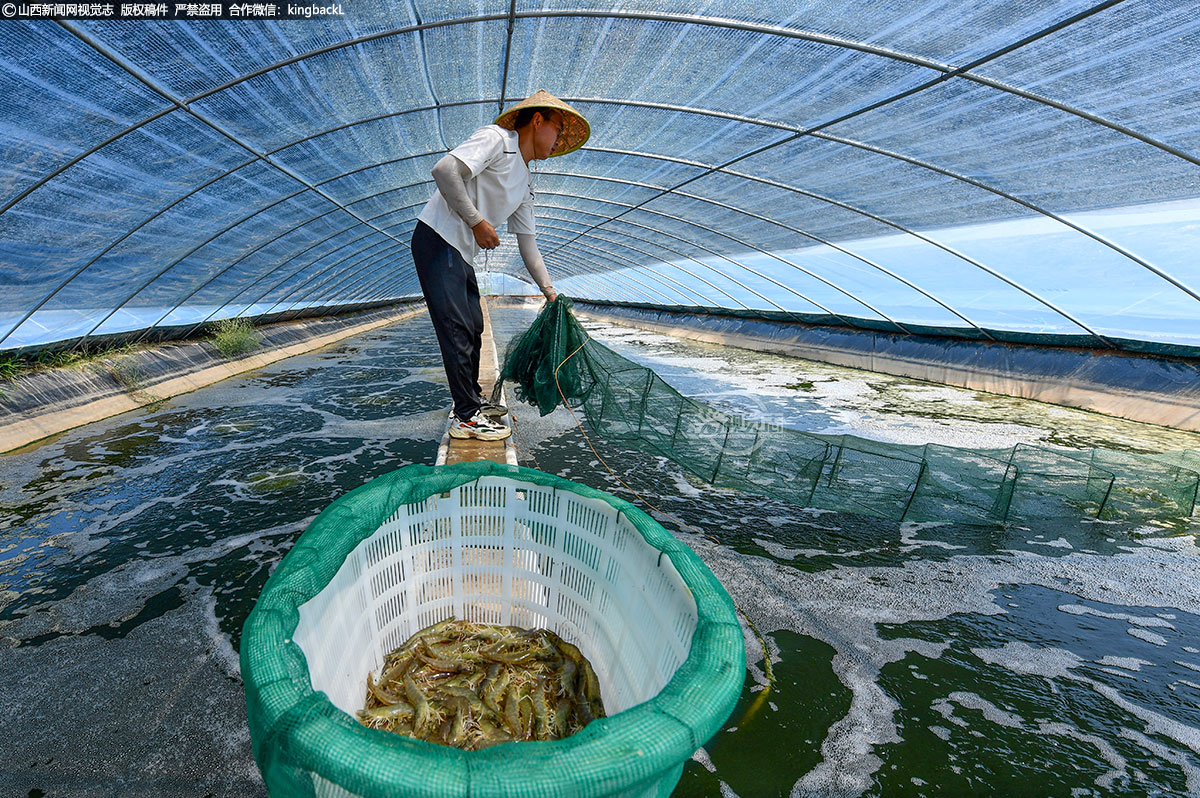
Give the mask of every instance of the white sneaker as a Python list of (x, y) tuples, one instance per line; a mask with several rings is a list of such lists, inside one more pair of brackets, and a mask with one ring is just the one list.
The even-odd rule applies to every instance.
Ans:
[(449, 435), (454, 438), (461, 439), (472, 438), (487, 441), (503, 440), (509, 437), (511, 433), (510, 428), (489, 418), (477, 412), (471, 419), (464, 421), (455, 417), (451, 422), (449, 429)]

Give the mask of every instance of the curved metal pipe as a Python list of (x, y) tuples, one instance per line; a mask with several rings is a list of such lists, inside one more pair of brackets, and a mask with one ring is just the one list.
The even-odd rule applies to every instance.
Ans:
[[(724, 273), (696, 258), (681, 251), (624, 231), (622, 234), (639, 241), (662, 248), (688, 259), (729, 280), (784, 313), (791, 313), (781, 306), (733, 277)], [(718, 256), (723, 257), (704, 247), (676, 236), (626, 219), (621, 219), (620, 224), (632, 226), (660, 235), (671, 238)], [(605, 218), (601, 214), (563, 206), (540, 203), (538, 207), (540, 213), (547, 209), (562, 210), (574, 214), (583, 214)], [(559, 192), (542, 192), (551, 195), (559, 195)], [(728, 258), (723, 258), (737, 265), (742, 265)], [(735, 300), (748, 309), (753, 310), (740, 301)], [(682, 270), (689, 275), (693, 274), (686, 270)], [(691, 275), (697, 279), (702, 279), (695, 275)]]
[[(1200, 166), (1200, 158), (1113, 121), (1069, 105), (994, 79), (970, 73), (969, 69), (979, 65), (978, 61), (963, 67), (956, 67), (914, 54), (850, 39), (816, 32), (700, 15), (621, 11), (565, 10), (525, 11), (517, 14), (511, 6), (507, 19), (526, 19), (572, 17), (658, 21), (745, 31), (764, 35), (803, 40), (856, 51), (925, 68), (974, 82), (1042, 104), (1109, 128)], [(440, 20), (378, 32), (323, 47), (264, 66), (187, 98), (184, 102), (190, 104), (275, 70), (340, 49), (353, 47), (376, 40), (431, 29), (499, 20), (505, 18), (498, 13)], [(0, 207), (1, 214), (51, 179), (100, 149), (175, 109), (169, 108), (131, 125), (65, 163)], [(1002, 54), (1068, 26), (1116, 3), (1103, 3), (1029, 36), (1003, 50)], [(504, 100), (503, 95), (498, 102), (501, 108)]]
[[(184, 104), (170, 92), (158, 84), (109, 48), (68, 22), (58, 20), (57, 24), (61, 26), (121, 68), (152, 91), (159, 94), (171, 102), (178, 108), (212, 129), (252, 155), (265, 161), (285, 175), (318, 194), (332, 204), (341, 207), (352, 216), (356, 216), (334, 198), (321, 191), (288, 168), (264, 156), (218, 124), (209, 119), (189, 106)], [(93, 332), (117, 311), (115, 309), (77, 342), (74, 347), (81, 346)], [(121, 305), (130, 300), (126, 299)]]
[[(875, 262), (828, 240), (773, 219), (769, 223), (811, 239), (847, 255), (883, 273), (924, 296), (968, 324), (990, 340), (996, 340), (990, 333), (967, 316), (938, 297), (898, 274)], [(817, 200), (862, 215), (911, 235), (918, 236), (916, 232), (896, 223), (846, 203), (791, 185), (745, 173), (717, 168), (717, 172), (781, 189)], [(700, 168), (713, 168), (710, 164), (637, 151), (630, 151), (586, 147), (582, 149), (682, 164)], [(717, 202), (701, 195), (680, 192), (681, 196), (697, 199), (707, 202)], [(680, 221), (687, 221), (677, 217), (642, 207), (643, 212), (657, 213)], [(743, 213), (741, 207), (716, 203), (720, 206)], [(975, 263), (956, 252), (949, 251), (974, 267)], [(921, 239), (933, 244), (929, 239)]]
[[(645, 271), (650, 274), (658, 275), (661, 280), (667, 281), (685, 290), (682, 294), (690, 293), (704, 301), (711, 301), (711, 299), (705, 296), (698, 291), (687, 286), (681, 282), (658, 272), (653, 271), (645, 264), (639, 264), (634, 260), (613, 254), (611, 250), (593, 244), (594, 249), (608, 253), (611, 258), (622, 260), (630, 264), (629, 268)], [(653, 260), (657, 260), (669, 266), (673, 264), (650, 253), (649, 253), (619, 244), (615, 245), (640, 252)], [(569, 232), (575, 232), (567, 228), (557, 225), (545, 224), (543, 228)], [(737, 301), (735, 298), (718, 288), (705, 281), (704, 282), (727, 296), (733, 301)], [(603, 239), (599, 239), (608, 243), (617, 243)]]
[[(601, 238), (600, 240), (606, 241), (620, 247), (637, 252), (653, 260), (660, 262), (669, 267), (678, 269), (694, 279), (704, 283), (725, 296), (745, 309), (750, 310), (750, 308), (731, 294), (710, 282), (673, 262), (652, 253), (633, 246)], [(658, 246), (680, 257), (700, 262), (671, 248), (632, 235), (623, 231), (613, 230), (613, 234), (624, 236), (654, 246)], [(563, 219), (558, 217), (542, 215), (538, 218), (549, 219), (568, 224), (583, 224), (570, 219)], [(565, 229), (560, 226), (555, 229)]]
[[(725, 233), (710, 229), (711, 232), (753, 249), (762, 254), (794, 268), (825, 284), (846, 296), (902, 330), (902, 326), (894, 320), (854, 294), (821, 276), (775, 253)], [(777, 284), (841, 320), (849, 326), (858, 327), (844, 317), (790, 287)], [(605, 182), (611, 182), (645, 188), (656, 189), (654, 185), (616, 178), (596, 176), (589, 176), (583, 179)], [(675, 192), (682, 196), (702, 200), (729, 210), (734, 210), (765, 221), (771, 221), (750, 212), (724, 205), (723, 203), (696, 195)], [(550, 254), (554, 254), (571, 245), (582, 236), (594, 231), (599, 225), (593, 225)], [(621, 213), (609, 218), (609, 221), (615, 221), (631, 210), (646, 210), (644, 202), (630, 207)], [(546, 174), (570, 178), (579, 178), (580, 176), (572, 173), (552, 172), (541, 172)]]
[[(624, 267), (617, 265), (614, 269), (605, 272), (606, 278), (620, 276), (629, 281), (637, 283), (649, 290), (649, 286), (636, 279), (629, 271), (631, 268), (643, 268), (630, 259), (620, 259), (631, 265)], [(586, 248), (595, 250), (602, 259), (617, 261), (618, 257), (597, 246), (589, 244)], [(545, 238), (565, 240), (566, 236), (555, 233), (546, 233)], [(661, 276), (651, 272), (652, 278), (666, 285)], [(656, 290), (652, 291), (670, 302), (670, 297)], [(685, 292), (677, 292), (680, 296), (687, 297)], [(697, 296), (703, 296), (697, 292), (692, 291)], [(561, 229), (551, 226), (547, 226), (553, 229)]]

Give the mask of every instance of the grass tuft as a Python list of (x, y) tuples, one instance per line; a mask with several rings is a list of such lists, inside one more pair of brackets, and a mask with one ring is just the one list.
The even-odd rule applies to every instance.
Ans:
[(246, 319), (236, 318), (223, 320), (216, 325), (213, 342), (223, 358), (232, 359), (247, 354), (257, 349), (261, 342), (259, 334), (252, 323)]

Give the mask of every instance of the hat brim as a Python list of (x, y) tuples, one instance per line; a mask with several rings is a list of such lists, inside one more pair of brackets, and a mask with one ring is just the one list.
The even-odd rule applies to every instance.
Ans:
[(566, 103), (542, 91), (508, 109), (496, 118), (494, 124), (510, 130), (515, 129), (515, 119), (521, 111), (527, 109), (545, 111), (558, 111), (562, 116), (564, 121), (562, 131), (549, 157), (555, 157), (567, 154), (581, 148), (590, 137), (590, 125), (583, 115)]

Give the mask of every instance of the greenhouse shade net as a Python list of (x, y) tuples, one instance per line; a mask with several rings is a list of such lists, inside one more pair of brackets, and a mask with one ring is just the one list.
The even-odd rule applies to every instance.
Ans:
[(680, 394), (650, 369), (637, 364), (590, 338), (571, 312), (571, 300), (562, 296), (543, 309), (527, 331), (509, 344), (501, 377), (513, 384), (515, 394), (547, 414), (561, 401), (583, 410), (591, 426), (610, 440), (628, 443), (667, 458), (708, 484), (761, 494), (803, 506), (880, 517), (896, 521), (946, 521), (982, 525), (1097, 520), (1170, 528), (1179, 528), (1194, 514), (1200, 484), (1200, 452), (1185, 451), (1146, 456), (1101, 449), (1076, 451), (1018, 444), (1006, 449), (972, 449), (934, 444), (914, 445), (879, 442), (851, 435), (823, 435), (747, 420)]
[[(253, 752), (271, 796), (452, 796), (493, 797), (670, 795), (684, 762), (724, 724), (740, 695), (745, 675), (744, 639), (729, 595), (694, 553), (636, 507), (599, 491), (535, 470), (483, 461), (436, 467), (412, 465), (387, 474), (341, 497), (317, 517), (274, 571), (244, 627), (241, 660)], [(319, 666), (306, 656), (302, 638), (313, 635), (305, 620), (305, 607), (353, 566), (347, 559), (358, 555), (402, 509), (498, 478), (575, 497), (602, 505), (626, 520), (657, 558), (658, 567), (671, 565), (695, 608), (695, 626), (687, 656), (657, 695), (589, 724), (570, 738), (550, 742), (509, 743), (470, 753), (365, 727), (313, 686)], [(579, 547), (579, 540), (563, 534), (563, 545)], [(614, 563), (596, 562), (594, 567), (612, 572)], [(427, 533), (409, 528), (409, 536)]]
[[(594, 133), (582, 149), (534, 168), (538, 235), (559, 290), (579, 297), (775, 313), (867, 329), (952, 331), (970, 338), (1044, 337), (1106, 348), (1199, 347), (1200, 274), (1193, 254), (1200, 246), (1200, 117), (1196, 111), (1200, 18), (1194, 3), (1107, 0), (1022, 3), (864, 0), (849, 14), (844, 3), (722, 2), (704, 5), (662, 1), (356, 3), (321, 20), (13, 19), (0, 26), (0, 264), (0, 351), (24, 351), (155, 328), (186, 330), (225, 318), (339, 310), (420, 295), (407, 244), (418, 214), (434, 189), (430, 169), (443, 155), (516, 101), (544, 87), (588, 117)], [(508, 238), (490, 257), (493, 274), (529, 285), (516, 247)]]

